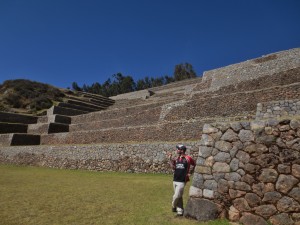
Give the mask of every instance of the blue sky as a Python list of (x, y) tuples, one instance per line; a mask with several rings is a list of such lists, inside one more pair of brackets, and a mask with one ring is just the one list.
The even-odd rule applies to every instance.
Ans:
[(9, 79), (28, 79), (45, 83), (64, 88), (70, 87), (73, 81), (77, 82), (80, 86), (97, 82), (102, 83), (116, 73), (120, 72), (124, 75), (130, 75), (136, 81), (145, 77), (157, 77), (165, 75), (172, 76), (175, 65), (187, 62), (193, 65), (194, 69), (199, 77), (205, 71), (240, 62), (274, 52), (300, 47), (300, 0), (160, 0), (0, 0), (0, 83)]

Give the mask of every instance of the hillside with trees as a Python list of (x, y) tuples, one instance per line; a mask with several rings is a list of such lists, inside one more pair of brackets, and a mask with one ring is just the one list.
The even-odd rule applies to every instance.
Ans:
[(76, 91), (82, 91), (91, 93), (95, 94), (99, 94), (104, 96), (109, 97), (131, 92), (160, 86), (168, 84), (174, 82), (183, 80), (197, 77), (192, 65), (188, 63), (183, 63), (175, 66), (173, 76), (167, 76), (169, 75), (162, 76), (155, 78), (146, 76), (145, 78), (137, 80), (136, 83), (133, 78), (129, 75), (125, 76), (121, 73), (119, 73), (112, 75), (112, 79), (108, 79), (102, 84), (96, 82), (91, 85), (87, 85), (85, 84), (81, 87), (75, 82), (72, 83), (72, 89)]

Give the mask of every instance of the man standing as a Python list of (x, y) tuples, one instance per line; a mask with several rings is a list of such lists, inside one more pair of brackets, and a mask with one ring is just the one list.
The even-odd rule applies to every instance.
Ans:
[(195, 163), (191, 156), (185, 154), (186, 150), (186, 146), (179, 144), (181, 145), (176, 145), (177, 154), (177, 158), (176, 159), (172, 159), (172, 153), (169, 153), (170, 164), (172, 167), (174, 171), (173, 183), (174, 193), (172, 203), (172, 211), (177, 213), (178, 217), (183, 215), (183, 196), (184, 188), (186, 184), (189, 180), (190, 175), (194, 172)]

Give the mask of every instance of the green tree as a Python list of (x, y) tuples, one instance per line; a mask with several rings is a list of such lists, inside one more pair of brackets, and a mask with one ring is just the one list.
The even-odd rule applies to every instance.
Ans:
[(175, 81), (178, 81), (186, 79), (195, 78), (196, 76), (196, 74), (194, 70), (192, 65), (188, 63), (183, 63), (175, 66), (174, 73), (174, 77)]
[(76, 91), (82, 91), (82, 89), (78, 86), (77, 82), (73, 82), (72, 85), (72, 89)]

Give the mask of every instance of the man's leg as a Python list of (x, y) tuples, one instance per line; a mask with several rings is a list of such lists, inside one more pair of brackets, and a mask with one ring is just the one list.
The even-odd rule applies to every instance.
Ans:
[(185, 184), (184, 182), (173, 182), (174, 194), (173, 196), (172, 207), (177, 209), (177, 213), (178, 215), (182, 215), (183, 213), (183, 198), (182, 198), (184, 190)]

